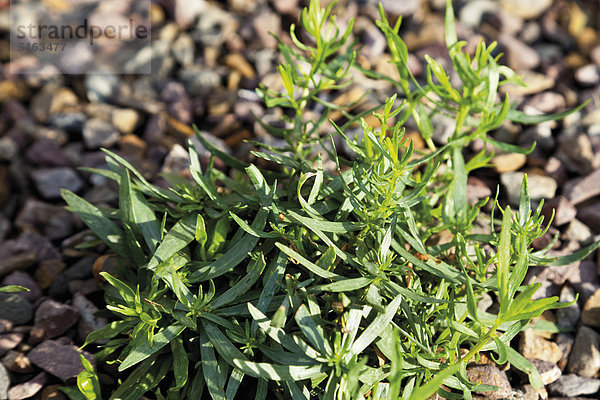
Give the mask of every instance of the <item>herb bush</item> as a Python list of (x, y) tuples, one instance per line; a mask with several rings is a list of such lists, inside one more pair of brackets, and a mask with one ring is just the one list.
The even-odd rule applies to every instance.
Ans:
[[(287, 143), (279, 148), (258, 143), (253, 155), (272, 168), (260, 169), (220, 152), (198, 133), (198, 140), (229, 167), (229, 175), (209, 165), (203, 173), (194, 144), (189, 145), (191, 181), (169, 175), (170, 189), (153, 186), (123, 158), (106, 150), (109, 170), (94, 170), (120, 183), (119, 209), (98, 208), (65, 189), (63, 199), (119, 259), (119, 268), (111, 274), (104, 272), (106, 306), (115, 319), (108, 326), (89, 335), (85, 344), (97, 345), (96, 360), (117, 365), (123, 380), (112, 393), (102, 392), (98, 377), (87, 360), (72, 397), (92, 399), (137, 399), (150, 392), (158, 399), (234, 398), (407, 399), (425, 399), (436, 392), (447, 399), (470, 399), (473, 393), (496, 389), (468, 381), (465, 367), (485, 352), (498, 364), (508, 363), (527, 374), (534, 388), (544, 386), (535, 368), (511, 346), (511, 340), (535, 317), (547, 310), (565, 306), (554, 298), (531, 300), (540, 284), (522, 285), (529, 265), (562, 265), (587, 256), (598, 244), (563, 258), (545, 256), (550, 247), (535, 252), (530, 243), (545, 233), (550, 223), (541, 216), (542, 203), (531, 209), (526, 176), (523, 181), (519, 209), (501, 208), (496, 197), (491, 217), (479, 213), (487, 199), (469, 206), (466, 195), (467, 176), (474, 170), (488, 166), (493, 155), (485, 150), (466, 161), (462, 149), (476, 137), (504, 151), (530, 152), (495, 140), (487, 134), (507, 119), (522, 123), (536, 123), (566, 115), (524, 116), (506, 96), (499, 102), (498, 87), (519, 78), (492, 55), (495, 45), (479, 44), (472, 58), (464, 50), (465, 43), (457, 40), (451, 1), (447, 4), (446, 39), (453, 70), (449, 75), (437, 61), (427, 57), (427, 82), (418, 82), (407, 68), (408, 50), (399, 35), (400, 19), (392, 27), (382, 11), (378, 25), (386, 37), (399, 80), (364, 69), (356, 61), (356, 45), (347, 42), (353, 25), (340, 32), (331, 13), (312, 0), (300, 19), (307, 40), (302, 43), (291, 29), (294, 48), (280, 43), (282, 92), (259, 88), (268, 106), (285, 108), (285, 128), (263, 127)], [(321, 95), (350, 86), (351, 69), (394, 86), (399, 92), (376, 108), (354, 115), (350, 111), (355, 104), (334, 104)], [(352, 161), (338, 156), (332, 136), (321, 134), (333, 112), (341, 113), (347, 122), (333, 128), (356, 154)], [(456, 120), (455, 132), (446, 145), (435, 147), (431, 117), (440, 112)], [(401, 128), (411, 119), (417, 126), (429, 150), (416, 152)], [(496, 315), (479, 309), (476, 304), (486, 292), (499, 303)], [(316, 120), (305, 119), (305, 110), (318, 102), (324, 111)], [(487, 220), (491, 234), (471, 233), (476, 219)], [(363, 138), (348, 139), (346, 132), (355, 125), (362, 129)], [(435, 239), (443, 230), (452, 240), (435, 246)], [(379, 124), (368, 124), (363, 117), (374, 112)], [(323, 167), (326, 159), (334, 162), (333, 171)]]

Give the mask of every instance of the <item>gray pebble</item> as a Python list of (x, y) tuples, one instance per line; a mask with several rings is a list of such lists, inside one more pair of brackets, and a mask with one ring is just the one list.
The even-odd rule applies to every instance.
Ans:
[(32, 171), (31, 175), (38, 190), (43, 198), (48, 199), (56, 199), (60, 198), (60, 189), (64, 188), (74, 192), (79, 192), (83, 187), (83, 182), (76, 172), (72, 168), (66, 167), (61, 167), (57, 168), (46, 168)]
[(31, 305), (19, 295), (15, 293), (0, 293), (0, 319), (11, 321), (15, 325), (22, 325), (30, 321), (33, 316), (33, 310)]

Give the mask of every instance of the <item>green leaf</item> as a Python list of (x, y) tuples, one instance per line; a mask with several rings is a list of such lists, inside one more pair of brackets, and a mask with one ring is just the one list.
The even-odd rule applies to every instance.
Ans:
[(8, 285), (0, 287), (0, 292), (10, 293), (17, 292), (26, 292), (31, 291), (27, 288), (22, 286), (16, 285)]
[(171, 366), (171, 362), (170, 357), (166, 357), (157, 358), (157, 355), (153, 355), (140, 364), (134, 371), (130, 373), (126, 380), (120, 384), (116, 390), (112, 394), (109, 400), (138, 400), (146, 393), (158, 385), (165, 377)]
[(590, 101), (589, 99), (583, 103), (569, 110), (560, 113), (545, 115), (529, 115), (515, 109), (511, 109), (508, 113), (507, 117), (510, 121), (523, 124), (530, 125), (535, 125), (543, 123), (543, 122), (560, 120), (582, 109), (587, 106)]
[(445, 27), (445, 40), (447, 48), (450, 49), (458, 41), (456, 31), (454, 17), (454, 12), (452, 4), (452, 0), (446, 0)]
[(90, 333), (87, 337), (84, 344), (81, 347), (81, 349), (89, 344), (100, 340), (104, 340), (111, 339), (115, 337), (121, 333), (133, 327), (133, 323), (129, 321), (125, 320), (117, 320), (119, 321), (114, 321), (99, 329)]
[(205, 332), (202, 332), (200, 336), (201, 363), (205, 381), (209, 392), (213, 400), (226, 400), (225, 390), (225, 377), (222, 371), (223, 365), (219, 365), (214, 352), (214, 347)]
[(504, 211), (504, 212), (498, 248), (497, 278), (498, 279), (501, 313), (505, 313), (510, 305), (509, 290), (509, 281), (511, 253), (511, 230), (512, 212), (509, 205)]
[(304, 335), (313, 346), (323, 355), (327, 355), (327, 348), (325, 334), (322, 327), (319, 327), (306, 307), (303, 303), (298, 309), (294, 317), (297, 323)]
[(266, 265), (263, 255), (261, 254), (256, 256), (256, 259), (250, 264), (248, 273), (238, 282), (232, 287), (210, 302), (210, 308), (214, 310), (215, 309), (221, 308), (237, 300), (245, 294), (259, 279)]
[(200, 163), (198, 154), (192, 141), (188, 139), (188, 150), (190, 158), (190, 173), (195, 182), (201, 187), (211, 200), (215, 201), (218, 199), (218, 195), (214, 186), (202, 173), (201, 165)]
[(171, 351), (173, 355), (173, 371), (175, 378), (176, 385), (174, 386), (173, 390), (178, 390), (184, 388), (188, 380), (188, 372), (189, 362), (188, 355), (185, 350), (181, 336), (178, 336), (170, 342), (171, 347)]
[(123, 231), (113, 222), (104, 215), (100, 209), (70, 191), (61, 188), (61, 196), (67, 203), (70, 209), (75, 212), (92, 231), (112, 249), (120, 255), (127, 258), (129, 254), (129, 250), (124, 240)]
[(321, 285), (315, 286), (314, 289), (319, 291), (334, 292), (347, 292), (357, 290), (365, 287), (369, 285), (374, 279), (363, 277), (358, 278), (342, 279), (332, 283)]
[(336, 278), (340, 278), (340, 276), (336, 274), (323, 269), (308, 260), (290, 248), (285, 246), (279, 243), (274, 244), (284, 253), (289, 257), (299, 263), (311, 272), (323, 278), (331, 279)]
[(279, 365), (261, 362), (253, 362), (240, 359), (234, 359), (232, 362), (234, 366), (246, 374), (256, 378), (261, 378), (269, 380), (282, 381), (297, 381), (312, 378), (324, 372), (325, 368), (321, 365), (313, 366)]
[(371, 323), (361, 334), (353, 344), (351, 350), (353, 354), (359, 354), (376, 339), (386, 326), (391, 322), (397, 311), (402, 300), (402, 296), (398, 295), (388, 305), (383, 313), (379, 313)]
[(521, 186), (520, 198), (519, 209), (519, 222), (524, 228), (528, 220), (531, 209), (530, 202), (530, 198), (529, 194), (528, 185), (527, 174), (524, 174)]
[(193, 125), (193, 128), (198, 139), (203, 146), (216, 157), (232, 168), (241, 169), (245, 168), (247, 165), (236, 158), (225, 153), (218, 148), (211, 142), (205, 139), (203, 134), (196, 125)]
[(186, 246), (195, 239), (197, 217), (195, 213), (190, 213), (181, 219), (170, 229), (156, 250), (148, 264), (148, 269), (153, 270), (161, 263), (171, 258), (174, 254), (186, 247)]
[(156, 334), (155, 333), (152, 345), (148, 342), (143, 342), (140, 346), (133, 348), (126, 358), (125, 358), (117, 370), (122, 371), (146, 359), (160, 350), (183, 332), (185, 328), (183, 325), (175, 324), (167, 327)]

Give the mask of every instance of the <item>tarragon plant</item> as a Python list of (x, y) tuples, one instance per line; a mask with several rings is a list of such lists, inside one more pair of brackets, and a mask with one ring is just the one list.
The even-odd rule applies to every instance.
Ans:
[[(541, 216), (542, 203), (531, 209), (526, 178), (522, 182), (520, 205), (515, 213), (495, 200), (488, 234), (472, 233), (473, 224), (486, 200), (470, 206), (465, 198), (468, 173), (489, 164), (492, 155), (482, 152), (466, 162), (462, 148), (477, 137), (503, 150), (523, 150), (493, 140), (488, 134), (507, 118), (526, 123), (562, 116), (528, 117), (516, 110), (506, 97), (499, 102), (496, 89), (515, 75), (490, 54), (494, 46), (479, 45), (472, 58), (455, 36), (452, 7), (448, 1), (446, 36), (451, 60), (459, 81), (458, 87), (434, 59), (428, 58), (427, 82), (420, 82), (408, 71), (406, 47), (398, 35), (400, 21), (391, 27), (382, 11), (378, 24), (387, 38), (400, 81), (364, 70), (354, 63), (354, 48), (348, 43), (351, 29), (341, 33), (327, 10), (313, 0), (302, 15), (302, 26), (313, 41), (305, 45), (292, 34), (296, 48), (279, 45), (286, 61), (279, 69), (284, 85), (281, 93), (260, 89), (268, 105), (293, 109), (289, 128), (276, 132), (287, 141), (284, 148), (267, 147), (253, 153), (274, 167), (263, 170), (222, 153), (197, 131), (199, 141), (231, 169), (228, 175), (210, 166), (202, 172), (197, 151), (189, 141), (191, 181), (172, 175), (165, 176), (172, 185), (167, 190), (151, 184), (123, 158), (106, 150), (109, 170), (93, 170), (120, 183), (118, 208), (98, 208), (65, 189), (62, 197), (108, 248), (121, 265), (116, 271), (101, 273), (106, 282), (105, 300), (114, 320), (88, 337), (85, 346), (95, 344), (97, 362), (118, 365), (122, 380), (113, 392), (103, 386), (88, 361), (78, 380), (79, 391), (66, 390), (70, 396), (91, 399), (138, 399), (148, 392), (158, 399), (243, 398), (340, 399), (425, 399), (436, 392), (447, 399), (471, 399), (473, 393), (496, 389), (467, 380), (466, 367), (485, 352), (499, 364), (508, 363), (527, 374), (534, 388), (542, 388), (541, 378), (533, 366), (511, 346), (511, 340), (533, 319), (548, 310), (565, 306), (554, 298), (531, 300), (540, 284), (523, 284), (529, 265), (562, 265), (587, 256), (598, 243), (567, 257), (553, 258), (532, 248), (532, 241), (545, 233), (550, 223)], [(373, 127), (358, 116), (347, 115), (349, 125), (333, 128), (356, 154), (352, 161), (339, 157), (332, 137), (323, 137), (318, 127), (326, 123), (330, 112), (345, 108), (322, 101), (322, 94), (351, 85), (348, 68), (357, 68), (371, 78), (384, 79), (399, 90), (375, 111), (379, 126)], [(456, 120), (456, 129), (449, 142), (438, 147), (432, 139), (432, 114), (445, 113)], [(418, 153), (404, 135), (403, 126), (411, 120), (418, 126), (429, 149)], [(318, 121), (305, 121), (302, 117), (310, 102), (321, 102), (325, 111)], [(490, 313), (476, 306), (486, 292), (498, 301), (498, 312)], [(345, 132), (351, 124), (359, 124), (364, 138), (347, 139)], [(330, 151), (314, 155), (312, 145), (328, 141)], [(444, 230), (452, 238), (441, 245), (432, 242)], [(333, 162), (335, 168), (324, 168), (325, 159)], [(300, 59), (307, 67), (295, 67)]]

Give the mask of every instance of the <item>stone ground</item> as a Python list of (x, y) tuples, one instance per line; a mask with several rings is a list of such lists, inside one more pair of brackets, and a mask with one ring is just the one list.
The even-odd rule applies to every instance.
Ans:
[[(80, 249), (76, 247), (90, 236), (81, 221), (65, 210), (58, 191), (64, 186), (96, 204), (114, 204), (118, 194), (114, 183), (75, 168), (104, 166), (104, 157), (99, 147), (107, 147), (126, 157), (150, 179), (160, 183), (159, 172), (185, 173), (188, 161), (184, 147), (193, 123), (211, 134), (212, 140), (226, 152), (247, 160), (249, 148), (244, 139), (271, 140), (254, 120), (251, 112), (276, 120), (278, 110), (267, 110), (254, 91), (259, 81), (275, 87), (278, 81), (276, 43), (270, 32), (289, 43), (288, 29), (306, 3), (301, 0), (160, 0), (152, 4), (155, 72), (149, 76), (64, 76), (41, 73), (30, 77), (8, 74), (8, 0), (0, 0), (0, 253), (0, 283), (19, 284), (32, 290), (23, 294), (0, 294), (0, 399), (65, 399), (56, 387), (73, 381), (79, 371), (77, 348), (89, 332), (107, 323), (93, 314), (102, 306), (102, 292), (93, 272), (105, 266), (104, 248)], [(496, 154), (495, 169), (469, 179), (469, 193), (471, 201), (490, 195), (500, 183), (504, 201), (515, 203), (523, 173), (527, 171), (533, 199), (550, 198), (546, 211), (557, 208), (552, 228), (535, 245), (542, 249), (557, 232), (556, 254), (577, 250), (600, 235), (600, 3), (590, 0), (476, 0), (456, 2), (459, 36), (473, 46), (479, 39), (496, 40), (505, 55), (502, 61), (523, 75), (529, 87), (507, 89), (527, 113), (558, 112), (591, 99), (584, 109), (561, 122), (529, 127), (508, 123), (494, 133), (496, 138), (523, 146), (539, 143), (532, 155)], [(496, 384), (501, 390), (486, 396), (491, 399), (600, 398), (600, 303), (599, 260), (595, 254), (570, 266), (531, 270), (529, 278), (544, 283), (539, 296), (559, 295), (562, 301), (570, 301), (579, 293), (578, 304), (543, 317), (565, 327), (564, 333), (546, 334), (527, 329), (514, 343), (539, 369), (547, 388), (538, 394), (514, 370), (501, 371), (490, 363), (471, 367), (470, 379)], [(403, 36), (411, 53), (411, 65), (418, 78), (424, 78), (424, 54), (443, 58), (443, 0), (383, 0), (384, 7), (389, 15), (404, 15)], [(378, 16), (374, 2), (340, 0), (336, 9), (341, 22), (356, 17), (354, 35), (366, 44), (362, 61), (381, 71), (389, 71), (384, 38), (373, 22)], [(379, 97), (391, 94), (391, 87), (374, 87), (357, 77), (356, 86)], [(436, 141), (441, 142), (451, 121), (437, 120)], [(113, 380), (108, 369), (100, 368), (104, 379)], [(472, 151), (481, 149), (482, 143), (473, 143)]]

